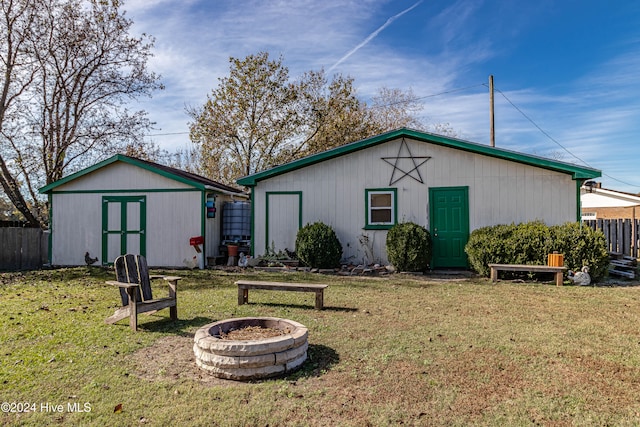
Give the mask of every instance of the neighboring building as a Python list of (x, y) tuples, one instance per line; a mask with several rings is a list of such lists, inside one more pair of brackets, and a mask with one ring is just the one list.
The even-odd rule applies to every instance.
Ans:
[(385, 244), (387, 230), (398, 222), (415, 222), (430, 230), (434, 243), (433, 267), (464, 267), (468, 265), (464, 247), (471, 231), (483, 226), (541, 220), (550, 225), (580, 220), (580, 187), (583, 182), (602, 175), (598, 170), (441, 136), (405, 129), (400, 129), (368, 139), (352, 143), (239, 179), (238, 184), (251, 188), (253, 253), (259, 255), (272, 245), (278, 250), (294, 248), (297, 230), (308, 223), (321, 221), (333, 227), (342, 243), (345, 260), (355, 263), (387, 263)]
[(638, 218), (640, 202), (640, 196), (633, 194), (602, 188), (599, 182), (590, 181), (585, 183), (581, 189), (582, 220), (594, 228), (600, 230), (604, 233), (608, 248), (612, 252), (634, 257), (638, 257), (638, 242), (640, 238), (638, 234)]
[[(98, 259), (98, 264), (106, 265), (113, 262), (117, 256), (126, 253), (143, 254), (151, 267), (191, 267), (195, 264), (202, 269), (205, 258), (218, 255), (221, 242), (221, 223), (222, 203), (226, 201), (247, 200), (247, 195), (242, 191), (181, 170), (122, 155), (116, 155), (104, 161), (43, 187), (38, 191), (49, 195), (50, 227), (49, 260), (52, 265), (68, 266), (84, 264), (85, 252)], [(203, 244), (198, 245), (199, 253), (190, 244), (192, 237), (203, 237)]]
[(638, 213), (636, 209), (640, 204), (640, 196), (633, 194), (602, 188), (601, 183), (593, 182), (587, 182), (581, 189), (581, 199), (582, 217), (584, 220), (593, 219), (636, 219)]

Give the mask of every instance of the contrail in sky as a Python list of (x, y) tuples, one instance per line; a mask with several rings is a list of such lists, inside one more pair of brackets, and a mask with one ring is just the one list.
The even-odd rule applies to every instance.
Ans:
[(420, 0), (415, 4), (401, 12), (389, 18), (384, 24), (371, 34), (363, 41), (350, 51), (341, 58), (327, 70), (327, 74), (330, 72), (360, 49), (370, 42), (374, 38), (382, 31), (386, 28), (398, 18), (415, 8), (424, 1)]

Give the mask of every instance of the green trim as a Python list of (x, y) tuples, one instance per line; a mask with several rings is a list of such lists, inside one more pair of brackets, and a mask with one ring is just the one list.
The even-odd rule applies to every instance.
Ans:
[(576, 180), (576, 221), (581, 223), (582, 219), (581, 198), (581, 188), (584, 182), (584, 180)]
[(176, 181), (204, 190), (205, 186), (204, 184), (170, 173), (158, 168), (154, 167), (150, 164), (121, 154), (117, 154), (103, 161), (58, 180), (39, 189), (39, 193), (45, 193), (50, 191), (73, 180), (89, 174), (99, 169), (117, 162), (121, 162), (139, 167), (167, 178)]
[[(178, 188), (174, 189), (122, 189), (86, 190), (50, 191), (49, 194), (108, 194), (131, 193), (162, 193), (185, 192), (197, 192), (203, 190), (196, 188)], [(216, 192), (211, 190), (208, 192)]]
[(249, 199), (250, 203), (250, 231), (251, 235), (250, 246), (251, 255), (255, 257), (255, 213), (254, 192), (252, 188)]
[[(303, 218), (302, 213), (302, 191), (269, 191), (265, 193), (265, 252), (269, 247), (269, 196), (274, 195), (298, 195), (298, 207), (299, 211), (298, 220), (298, 231), (302, 226), (302, 222)], [(252, 200), (252, 211), (253, 209), (253, 202)], [(252, 235), (252, 241), (254, 240)], [(252, 221), (253, 225), (253, 218)], [(253, 234), (253, 228), (252, 231)]]
[(52, 242), (53, 234), (53, 198), (51, 194), (48, 194), (48, 202), (49, 210), (48, 214), (49, 218), (49, 232), (47, 246), (48, 244), (48, 261), (49, 265), (52, 265), (52, 258), (53, 240)]
[[(102, 196), (102, 265), (108, 265), (108, 235), (117, 234), (121, 235), (120, 242), (120, 255), (127, 253), (127, 236), (130, 234), (138, 234), (140, 237), (140, 255), (146, 256), (146, 196)], [(127, 221), (127, 204), (136, 202), (140, 204), (140, 219), (139, 217), (140, 226), (139, 230), (128, 230)], [(120, 203), (120, 230), (109, 230), (108, 225), (108, 203)]]
[[(206, 206), (207, 192), (203, 191), (201, 194), (201, 234), (199, 235), (203, 236), (204, 242), (208, 241), (207, 240), (206, 225), (207, 217)], [(202, 248), (202, 254), (203, 264), (206, 265), (206, 243), (203, 243)], [(198, 264), (198, 268), (200, 267)]]
[[(365, 225), (362, 229), (369, 230), (386, 230), (391, 228), (398, 223), (398, 213), (397, 192), (397, 188), (371, 188), (369, 189), (365, 189)], [(392, 193), (392, 209), (393, 215), (391, 224), (371, 224), (369, 221), (370, 214), (369, 216), (369, 195), (373, 192), (377, 192)]]
[(580, 166), (516, 152), (438, 135), (402, 128), (381, 135), (348, 144), (294, 161), (277, 167), (241, 178), (236, 181), (239, 185), (253, 187), (260, 181), (354, 152), (385, 143), (392, 140), (404, 137), (419, 141), (461, 150), (496, 158), (512, 161), (572, 175), (572, 179), (593, 179), (601, 176), (600, 170)]

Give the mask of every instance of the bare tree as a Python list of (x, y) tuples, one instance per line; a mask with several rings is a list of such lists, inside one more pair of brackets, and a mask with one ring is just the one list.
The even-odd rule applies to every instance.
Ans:
[(34, 61), (30, 54), (31, 29), (35, 21), (36, 10), (28, 0), (7, 0), (1, 2), (2, 10), (2, 21), (0, 27), (0, 59), (4, 69), (0, 89), (0, 151), (0, 183), (8, 199), (24, 216), (27, 221), (37, 224), (39, 221), (29, 208), (28, 204), (21, 191), (21, 185), (11, 168), (12, 163), (15, 159), (11, 152), (11, 143), (5, 136), (13, 132), (13, 127), (5, 124), (17, 123), (21, 98), (28, 90), (34, 81), (37, 69), (34, 65)]
[[(1, 116), (0, 164), (11, 163), (0, 179), (7, 195), (29, 222), (43, 224), (45, 210), (38, 197), (37, 188), (62, 178), (64, 174), (129, 146), (143, 144), (142, 135), (151, 126), (144, 111), (129, 112), (126, 103), (140, 96), (150, 96), (153, 91), (162, 87), (158, 76), (146, 69), (154, 41), (145, 35), (138, 38), (128, 35), (132, 22), (125, 17), (118, 0), (5, 0), (2, 4), (11, 3), (13, 9), (5, 8), (3, 18), (8, 23), (20, 11), (20, 27), (8, 25), (0, 29), (2, 55), (16, 64), (3, 78), (3, 85), (13, 97), (3, 106), (11, 121)], [(12, 41), (17, 38), (22, 42), (19, 50)]]
[(404, 91), (398, 88), (391, 88), (383, 87), (378, 90), (378, 94), (373, 97), (372, 104), (370, 108), (371, 119), (377, 123), (383, 130), (390, 130), (402, 127), (414, 128), (417, 129), (424, 126), (416, 114), (423, 109), (423, 105), (419, 101), (411, 89)]

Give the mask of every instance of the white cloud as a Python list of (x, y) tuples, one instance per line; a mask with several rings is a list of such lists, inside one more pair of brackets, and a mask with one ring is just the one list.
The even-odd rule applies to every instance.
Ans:
[[(431, 123), (449, 123), (463, 139), (489, 144), (489, 97), (484, 74), (480, 81), (472, 81), (489, 60), (507, 55), (518, 47), (512, 40), (552, 4), (548, 3), (521, 5), (504, 5), (511, 20), (501, 20), (487, 12), (491, 5), (469, 0), (460, 0), (441, 10), (434, 3), (405, 0), (396, 2), (327, 0), (267, 1), (252, 0), (227, 2), (206, 0), (133, 0), (124, 5), (137, 33), (146, 32), (156, 37), (155, 57), (149, 66), (163, 76), (167, 89), (150, 100), (141, 103), (162, 130), (156, 133), (188, 132), (185, 105), (200, 106), (221, 78), (228, 74), (230, 56), (241, 58), (264, 50), (275, 56), (282, 55), (294, 78), (306, 71), (322, 68), (354, 77), (359, 96), (368, 102), (380, 87), (411, 89), (419, 97), (471, 86), (468, 90), (424, 99), (424, 115)], [(637, 39), (627, 41), (623, 52), (598, 66), (583, 70), (583, 75), (560, 86), (551, 81), (547, 87), (528, 87), (525, 75), (517, 90), (508, 90), (503, 93), (553, 138), (581, 159), (611, 175), (630, 181), (640, 181), (637, 173), (623, 161), (636, 155), (628, 145), (616, 144), (622, 140), (632, 140), (640, 130), (640, 72)], [(537, 129), (496, 92), (496, 144), (505, 148), (544, 155), (562, 152), (560, 147)], [(409, 49), (391, 37), (393, 31), (407, 28), (422, 38)], [(189, 136), (185, 135), (153, 137), (161, 146), (168, 149), (183, 147)], [(562, 160), (578, 162), (567, 154)]]

